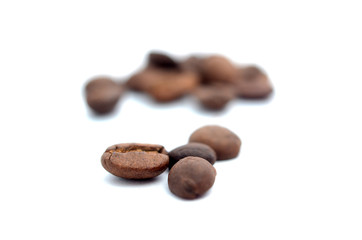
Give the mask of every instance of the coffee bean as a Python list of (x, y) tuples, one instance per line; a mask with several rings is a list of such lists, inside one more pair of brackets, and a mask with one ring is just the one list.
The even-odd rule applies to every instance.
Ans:
[(142, 92), (147, 92), (154, 83), (162, 76), (164, 72), (158, 69), (148, 68), (146, 68), (141, 71), (134, 74), (127, 80), (125, 84), (130, 90)]
[(212, 164), (214, 164), (216, 160), (216, 154), (214, 150), (212, 148), (205, 144), (199, 143), (190, 143), (186, 144), (176, 148), (168, 153), (169, 157), (169, 169), (170, 169), (181, 159), (189, 156), (193, 156), (200, 157), (206, 160)]
[(148, 66), (151, 67), (161, 68), (168, 69), (178, 69), (179, 67), (179, 65), (174, 59), (167, 55), (163, 53), (157, 52), (151, 52), (148, 57)]
[(265, 98), (269, 96), (273, 90), (270, 82), (266, 74), (259, 68), (255, 66), (249, 66), (251, 67), (246, 67), (238, 69), (238, 74), (237, 81), (235, 84), (235, 88), (238, 95), (243, 98), (256, 99), (261, 98)]
[(97, 113), (102, 114), (108, 113), (112, 111), (116, 105), (120, 97), (123, 92), (123, 87), (111, 79), (106, 77), (99, 77), (92, 80), (87, 83), (85, 88), (86, 96), (86, 100), (89, 107)]
[(103, 166), (107, 171), (116, 176), (129, 179), (146, 179), (155, 177), (159, 175), (167, 169), (169, 162), (169, 158), (166, 151), (163, 146), (154, 144), (130, 143), (122, 143), (124, 144), (119, 144), (108, 147), (104, 153), (101, 158), (101, 162)]
[(241, 141), (239, 137), (234, 133), (228, 129), (220, 126), (214, 125), (209, 125), (200, 128), (194, 131), (189, 138), (189, 142), (199, 142), (208, 145), (215, 151), (217, 156), (217, 160), (224, 160), (234, 158), (239, 154), (240, 149), (241, 145)]
[(207, 161), (203, 158), (190, 156), (182, 159), (175, 164), (170, 171), (168, 177), (168, 185), (171, 192), (177, 196), (181, 198), (188, 199), (194, 199), (202, 195), (206, 192), (213, 186), (215, 179), (216, 175), (216, 171), (214, 167)]
[(193, 72), (189, 71), (183, 71), (181, 72), (165, 72), (159, 75), (159, 78), (152, 83), (146, 91), (152, 98), (158, 102), (168, 102), (176, 100), (184, 96), (189, 93), (198, 86), (200, 79), (198, 75)]
[(226, 58), (222, 56), (216, 55), (205, 58), (205, 59), (202, 60), (200, 68), (201, 68), (201, 72), (203, 79), (204, 82), (207, 83), (219, 82), (224, 83), (234, 83), (236, 79), (235, 78), (237, 74), (237, 70), (235, 66)]
[(199, 102), (205, 109), (214, 110), (220, 110), (224, 108), (231, 100), (235, 98), (235, 92), (233, 88), (231, 86), (227, 85), (223, 85), (217, 84), (219, 85), (203, 85), (197, 88), (193, 93), (193, 94)]

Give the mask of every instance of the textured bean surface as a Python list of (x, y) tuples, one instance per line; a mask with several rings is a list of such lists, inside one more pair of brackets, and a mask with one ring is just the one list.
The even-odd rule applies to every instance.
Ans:
[(234, 158), (238, 156), (240, 149), (241, 145), (241, 141), (239, 137), (234, 133), (228, 129), (220, 126), (214, 125), (209, 125), (200, 128), (194, 131), (189, 138), (189, 142), (199, 142), (208, 145), (215, 151), (217, 156), (217, 160), (224, 160)]
[(202, 195), (210, 189), (213, 185), (215, 180), (216, 174), (216, 170), (209, 162), (202, 158), (196, 157), (186, 157), (177, 162), (170, 171), (168, 177), (168, 185), (171, 192), (179, 197), (187, 199), (194, 199)]
[(169, 161), (169, 158), (166, 151), (163, 146), (154, 144), (130, 143), (124, 143), (111, 146), (105, 151), (101, 158), (101, 162), (104, 168), (109, 172), (116, 176), (129, 179), (144, 179), (156, 177), (167, 169)]

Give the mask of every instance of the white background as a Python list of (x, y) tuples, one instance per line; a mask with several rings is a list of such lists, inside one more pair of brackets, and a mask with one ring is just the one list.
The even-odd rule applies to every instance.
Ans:
[[(362, 160), (361, 147), (362, 59), (361, 8), (356, 1), (89, 1), (0, 1), (0, 48), (1, 114), (0, 137), (1, 145), (0, 180), (0, 239), (256, 239), (362, 239)], [(83, 90), (85, 82), (94, 76), (103, 74), (124, 80), (143, 65), (146, 55), (151, 50), (162, 50), (180, 58), (196, 53), (220, 53), (241, 64), (255, 63), (266, 70), (275, 88), (275, 94), (269, 101), (257, 102), (235, 100), (221, 113), (202, 112), (193, 100), (187, 99), (172, 104), (158, 105), (144, 97), (132, 93), (125, 95), (114, 114), (106, 117), (94, 117), (85, 104)], [(162, 143), (168, 151), (186, 143), (190, 134), (196, 129), (207, 124), (219, 124), (237, 133), (243, 141), (240, 156), (233, 160), (218, 162), (214, 165), (218, 173), (214, 187), (203, 198), (192, 201), (184, 201), (172, 195), (167, 188), (167, 172), (152, 181), (136, 182), (115, 178), (103, 169), (99, 158), (109, 145), (124, 142)]]

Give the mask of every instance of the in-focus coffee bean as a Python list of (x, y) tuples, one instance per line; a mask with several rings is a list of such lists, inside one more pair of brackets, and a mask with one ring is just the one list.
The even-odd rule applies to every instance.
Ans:
[(181, 159), (189, 156), (193, 156), (200, 157), (206, 160), (212, 164), (214, 164), (216, 160), (216, 154), (214, 150), (209, 146), (205, 144), (201, 143), (190, 143), (183, 145), (174, 149), (168, 153), (169, 157), (169, 169), (170, 169)]
[(110, 78), (106, 77), (99, 77), (89, 81), (86, 85), (85, 89), (86, 99), (87, 103), (92, 110), (99, 114), (103, 114), (108, 113), (112, 111), (116, 105), (120, 97), (124, 90), (124, 89), (121, 85), (114, 81)]
[(241, 145), (241, 141), (239, 137), (234, 133), (227, 128), (216, 125), (207, 125), (196, 130), (192, 133), (189, 139), (189, 142), (199, 142), (208, 145), (215, 151), (217, 156), (217, 160), (222, 160), (231, 159), (237, 157), (239, 153)]
[(171, 192), (177, 196), (181, 198), (188, 199), (194, 199), (201, 196), (206, 192), (213, 186), (215, 179), (216, 175), (216, 171), (214, 167), (207, 161), (203, 158), (190, 156), (182, 159), (175, 164), (170, 171), (168, 177), (168, 185)]
[(155, 177), (159, 175), (167, 169), (169, 162), (169, 158), (166, 151), (162, 145), (153, 144), (133, 143), (123, 143), (108, 147), (102, 156), (101, 161), (102, 165), (107, 171), (116, 176), (129, 179), (146, 179)]

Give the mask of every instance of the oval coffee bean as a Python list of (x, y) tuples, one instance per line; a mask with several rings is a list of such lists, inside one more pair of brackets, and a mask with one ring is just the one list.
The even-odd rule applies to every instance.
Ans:
[(109, 78), (105, 77), (100, 77), (92, 80), (88, 82), (85, 88), (86, 94), (86, 100), (89, 107), (97, 113), (102, 114), (108, 113), (112, 111), (116, 105), (120, 97), (123, 92), (123, 87), (116, 82)]
[(235, 97), (235, 93), (234, 89), (230, 86), (222, 85), (221, 86), (217, 85), (205, 85), (198, 87), (193, 93), (196, 98), (199, 102), (203, 108), (210, 110), (220, 110), (224, 109), (227, 104)]
[(199, 77), (196, 73), (189, 71), (173, 72), (169, 72), (165, 71), (162, 73), (160, 73), (159, 78), (150, 85), (150, 86), (146, 91), (155, 101), (160, 102), (168, 102), (176, 100), (184, 96), (189, 93), (197, 87), (199, 83)]
[(273, 89), (271, 84), (266, 74), (262, 70), (255, 66), (249, 66), (251, 67), (239, 68), (238, 73), (237, 81), (235, 85), (235, 88), (238, 95), (243, 98), (258, 99), (268, 97), (272, 93)]
[(124, 144), (119, 144), (108, 147), (104, 153), (101, 158), (101, 162), (103, 166), (107, 171), (116, 176), (129, 179), (146, 179), (155, 177), (159, 175), (167, 169), (169, 161), (169, 158), (166, 151), (163, 146), (154, 144), (130, 143), (122, 143)]
[(234, 133), (228, 129), (220, 126), (214, 125), (209, 125), (200, 128), (194, 131), (189, 138), (189, 142), (199, 142), (208, 145), (215, 151), (217, 156), (217, 160), (224, 160), (234, 158), (239, 154), (240, 149), (241, 145), (241, 141), (239, 137)]
[(215, 180), (216, 174), (216, 170), (209, 162), (202, 158), (190, 156), (182, 159), (173, 166), (169, 173), (168, 178), (168, 185), (171, 192), (177, 196), (182, 198), (189, 199), (194, 199), (202, 195), (210, 189), (213, 185)]
[(186, 144), (176, 148), (168, 153), (169, 157), (169, 169), (170, 169), (181, 159), (189, 156), (193, 156), (200, 157), (206, 160), (212, 164), (214, 164), (216, 160), (216, 154), (214, 150), (212, 148), (205, 144), (199, 143), (190, 143)]

